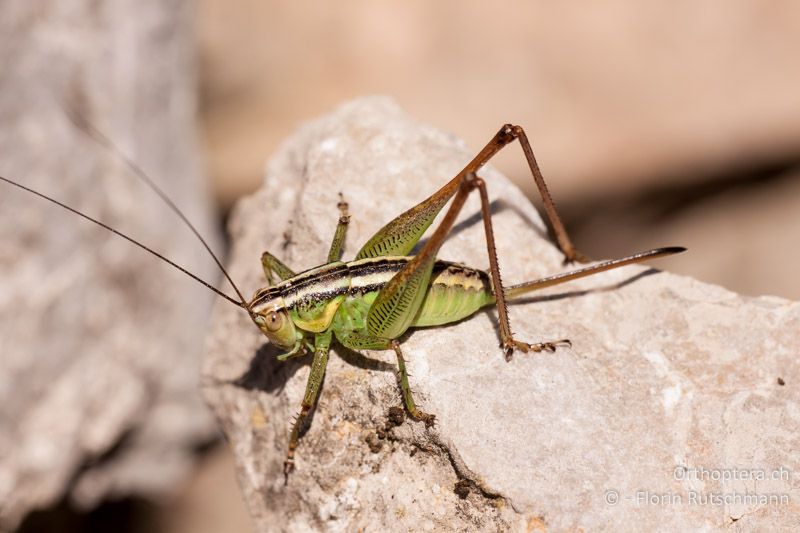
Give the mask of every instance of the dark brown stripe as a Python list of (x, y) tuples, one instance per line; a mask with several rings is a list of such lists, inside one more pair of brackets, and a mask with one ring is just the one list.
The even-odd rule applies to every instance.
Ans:
[[(288, 303), (301, 292), (307, 291), (315, 286), (320, 286), (318, 291), (310, 291), (303, 297), (304, 301), (310, 298), (319, 300), (328, 299), (349, 291), (362, 294), (377, 291), (383, 288), (385, 281), (360, 287), (353, 287), (353, 281), (370, 276), (398, 272), (410, 259), (410, 257), (383, 257), (359, 260), (333, 266), (328, 270), (319, 271), (326, 265), (314, 267), (276, 285), (259, 291), (253, 301), (254, 307), (274, 298), (283, 297)], [(474, 269), (455, 263), (440, 260), (435, 263), (432, 274), (434, 278), (446, 270), (453, 276), (478, 277), (490, 291), (491, 283), (488, 274), (481, 270)], [(349, 278), (348, 287), (339, 286), (332, 290), (329, 289), (330, 284), (344, 277)]]

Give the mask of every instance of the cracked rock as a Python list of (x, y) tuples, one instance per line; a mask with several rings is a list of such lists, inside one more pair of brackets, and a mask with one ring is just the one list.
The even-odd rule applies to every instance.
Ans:
[[(204, 369), (205, 396), (221, 421), (235, 453), (242, 490), (259, 530), (518, 530), (721, 530), (731, 526), (771, 530), (798, 528), (800, 396), (800, 305), (777, 298), (745, 298), (716, 286), (642, 266), (631, 266), (535, 293), (510, 307), (511, 326), (519, 339), (534, 342), (571, 338), (573, 347), (552, 353), (518, 354), (508, 363), (500, 352), (495, 311), (483, 312), (452, 326), (416, 330), (401, 339), (418, 405), (437, 416), (433, 429), (409, 419), (393, 429), (394, 438), (375, 451), (362, 435), (387, 426), (387, 410), (401, 403), (391, 352), (367, 352), (362, 356), (334, 347), (316, 412), (297, 450), (296, 469), (284, 485), (283, 464), (292, 417), (298, 412), (309, 370), (309, 357), (279, 364), (274, 350), (241, 310), (218, 301)], [(389, 99), (372, 97), (351, 102), (296, 132), (269, 163), (262, 189), (239, 203), (229, 226), (233, 238), (232, 275), (251, 292), (265, 283), (259, 258), (268, 249), (298, 272), (324, 262), (338, 216), (338, 192), (344, 193), (352, 214), (343, 260), (347, 260), (387, 221), (431, 194), (468, 162), (478, 149), (408, 117)], [(549, 240), (539, 215), (516, 187), (490, 167), (483, 170), (492, 203), (497, 246), (504, 282), (512, 284), (564, 271), (561, 254)], [(477, 197), (470, 199), (438, 257), (484, 268), (488, 263)], [(505, 149), (523, 157), (517, 145)], [(557, 202), (559, 184), (550, 183)]]

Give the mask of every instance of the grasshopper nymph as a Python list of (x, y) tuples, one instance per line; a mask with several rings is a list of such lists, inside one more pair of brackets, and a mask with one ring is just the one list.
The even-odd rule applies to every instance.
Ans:
[[(515, 140), (519, 141), (544, 204), (545, 214), (567, 263), (588, 261), (575, 249), (557, 213), (524, 131), (520, 126), (504, 125), (475, 157), (453, 178), (428, 198), (394, 218), (365, 243), (352, 261), (342, 262), (340, 257), (350, 215), (343, 200), (339, 201), (340, 216), (325, 264), (297, 274), (269, 252), (264, 252), (261, 259), (268, 286), (257, 291), (251, 300), (247, 301), (214, 254), (207, 248), (234, 289), (238, 298), (232, 298), (152, 250), (109, 227), (48, 197), (5, 178), (0, 179), (55, 203), (126, 238), (202, 283), (222, 297), (245, 310), (271, 343), (285, 352), (277, 358), (283, 360), (313, 352), (311, 370), (299, 413), (290, 433), (284, 467), (285, 477), (292, 471), (301, 430), (316, 402), (327, 364), (330, 347), (334, 341), (350, 349), (393, 350), (397, 358), (400, 389), (406, 409), (411, 416), (429, 426), (434, 423), (435, 416), (419, 409), (412, 396), (405, 362), (398, 339), (411, 327), (439, 326), (462, 320), (486, 306), (497, 306), (500, 331), (500, 344), (506, 359), (510, 360), (514, 350), (526, 352), (554, 351), (557, 347), (571, 345), (567, 339), (531, 344), (514, 338), (509, 325), (507, 302), (531, 291), (619, 267), (685, 251), (679, 247), (659, 248), (596, 264), (561, 274), (508, 287), (502, 284), (496, 253), (486, 182), (477, 173), (502, 148)], [(490, 268), (484, 271), (439, 260), (436, 256), (452, 227), (468, 196), (473, 190), (479, 194)], [(430, 238), (415, 256), (408, 255), (448, 201), (451, 205)], [(202, 239), (181, 213), (158, 188), (128, 161), (135, 174), (157, 192)]]

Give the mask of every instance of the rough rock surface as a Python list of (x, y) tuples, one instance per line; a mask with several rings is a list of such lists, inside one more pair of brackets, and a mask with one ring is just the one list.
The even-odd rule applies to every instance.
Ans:
[[(570, 337), (574, 347), (551, 354), (517, 355), (507, 363), (499, 350), (495, 312), (482, 312), (453, 326), (415, 331), (402, 339), (419, 405), (438, 416), (435, 429), (410, 420), (392, 429), (386, 413), (400, 402), (391, 352), (367, 352), (368, 359), (336, 347), (330, 362), (316, 413), (299, 447), (296, 470), (284, 486), (282, 466), (292, 416), (299, 410), (310, 360), (282, 363), (244, 313), (220, 301), (217, 306), (204, 369), (205, 394), (223, 425), (236, 456), (240, 483), (259, 530), (500, 530), (521, 531), (735, 529), (787, 530), (800, 528), (800, 430), (800, 305), (776, 298), (747, 298), (698, 281), (637, 265), (550, 289), (510, 308), (511, 326), (519, 338), (533, 342)], [(456, 138), (411, 120), (389, 99), (369, 98), (352, 102), (299, 130), (270, 162), (262, 190), (239, 203), (230, 226), (234, 241), (232, 273), (250, 291), (263, 284), (259, 256), (267, 248), (298, 271), (323, 263), (337, 217), (337, 192), (345, 193), (352, 216), (344, 256), (347, 260), (387, 220), (429, 195), (475, 154)], [(562, 257), (546, 238), (541, 219), (517, 188), (489, 167), (483, 172), (493, 203), (497, 244), (504, 281), (513, 283), (563, 271)], [(488, 266), (476, 199), (471, 199), (439, 256), (479, 267)], [(522, 157), (517, 145), (506, 148)]]
[[(22, 191), (0, 183), (0, 497), (0, 530), (14, 527), (25, 513), (68, 496), (79, 506), (90, 507), (102, 498), (132, 494), (159, 497), (177, 488), (193, 463), (194, 448), (215, 434), (214, 420), (197, 392), (203, 327), (210, 312), (212, 295), (132, 245)], [(194, 141), (195, 128), (191, 21), (186, 1), (79, 1), (11, 0), (0, 7), (0, 174), (41, 190), (128, 233), (207, 278), (217, 276), (199, 246), (154, 194), (133, 178), (117, 157), (101, 147), (72, 124), (60, 103), (66, 102), (102, 131), (159, 183), (199, 226), (202, 233), (213, 238), (212, 215)]]

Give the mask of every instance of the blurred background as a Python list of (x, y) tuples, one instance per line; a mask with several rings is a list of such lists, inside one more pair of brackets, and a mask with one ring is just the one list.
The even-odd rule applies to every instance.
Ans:
[[(258, 187), (265, 158), (295, 126), (352, 97), (375, 93), (391, 95), (416, 118), (458, 135), (477, 151), (505, 121), (525, 127), (553, 195), (580, 249), (595, 257), (610, 257), (657, 245), (680, 244), (692, 250), (665, 263), (667, 268), (752, 295), (771, 294), (797, 299), (800, 289), (794, 277), (800, 254), (793, 238), (800, 229), (800, 65), (800, 7), (794, 2), (721, 1), (698, 4), (686, 1), (655, 4), (618, 0), (589, 6), (515, 1), (496, 9), (474, 1), (322, 4), (203, 0), (199, 5), (197, 22), (201, 79), (201, 116), (208, 166), (220, 205), (225, 210), (237, 197)], [(519, 148), (511, 146), (492, 162), (530, 194), (532, 184)]]
[[(462, 137), (477, 152), (505, 121), (524, 126), (566, 225), (580, 250), (598, 259), (663, 245), (686, 245), (690, 252), (665, 261), (659, 266), (746, 294), (800, 298), (796, 272), (800, 259), (800, 73), (800, 3), (741, 1), (647, 3), (621, 0), (585, 5), (514, 1), (495, 7), (478, 1), (313, 3), (264, 0), (198, 0), (194, 5), (199, 131), (202, 152), (221, 223), (237, 199), (259, 187), (266, 159), (297, 126), (348, 99), (374, 93), (390, 95), (416, 118)], [(245, 531), (250, 526), (235, 484), (232, 462), (224, 446), (211, 444), (204, 451), (187, 485), (165, 505), (132, 498), (106, 504), (88, 515), (71, 512), (67, 503), (29, 517), (21, 530), (102, 530), (110, 525), (121, 531)], [(531, 195), (533, 186), (520, 149), (514, 144), (491, 162)]]

